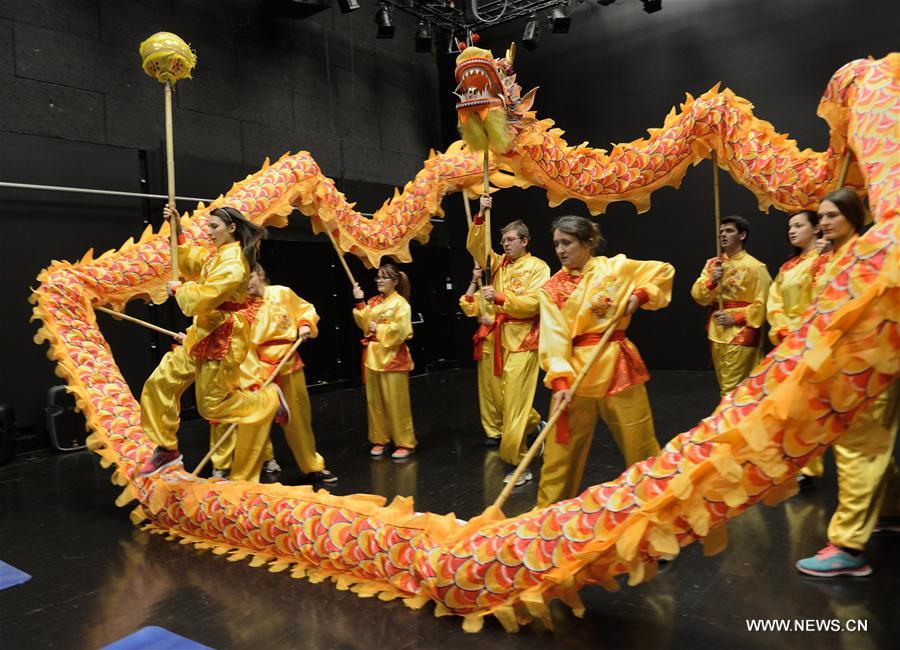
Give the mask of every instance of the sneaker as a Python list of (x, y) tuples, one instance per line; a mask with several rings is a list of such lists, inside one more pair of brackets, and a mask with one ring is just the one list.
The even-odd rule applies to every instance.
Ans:
[(499, 447), (501, 440), (499, 436), (497, 437), (486, 437), (484, 441), (484, 447)]
[(284, 426), (290, 422), (291, 416), (291, 412), (285, 397), (279, 385), (277, 384), (273, 384), (276, 390), (279, 402), (279, 406), (276, 412), (275, 419), (275, 423)]
[[(520, 487), (524, 485), (533, 479), (533, 475), (531, 470), (525, 470), (519, 477), (515, 484), (515, 487)], [(504, 484), (508, 484), (512, 479), (515, 472), (513, 471), (508, 474), (504, 479)]]
[(137, 477), (145, 477), (154, 474), (167, 467), (172, 466), (181, 462), (182, 456), (177, 449), (170, 450), (160, 447), (156, 447), (151, 458), (142, 465), (137, 473)]
[(867, 576), (873, 572), (864, 553), (856, 556), (830, 543), (813, 556), (799, 560), (796, 564), (796, 568), (802, 573), (819, 577), (828, 577), (844, 575), (859, 576)]
[(274, 474), (281, 472), (281, 467), (274, 458), (267, 461), (263, 463), (263, 471), (267, 473)]
[(213, 469), (211, 476), (212, 478), (227, 479), (230, 471), (223, 469)]
[(322, 471), (312, 473), (312, 480), (324, 483), (334, 483), (338, 481), (338, 476), (326, 469), (320, 470)]
[[(530, 433), (527, 439), (528, 446), (530, 447), (547, 426), (547, 421), (541, 420), (536, 426), (534, 430)], [(546, 444), (546, 438), (541, 444), (534, 457), (540, 457), (543, 455)]]
[(400, 460), (409, 458), (414, 452), (414, 449), (410, 448), (402, 447), (397, 447), (391, 456), (393, 459)]
[(805, 490), (813, 487), (815, 483), (814, 477), (803, 475), (805, 474), (798, 474), (797, 477), (798, 488), (801, 490)]
[(384, 455), (385, 451), (385, 446), (380, 444), (376, 444), (371, 447), (370, 454), (373, 457), (380, 457)]
[(879, 517), (873, 529), (873, 533), (891, 532), (900, 533), (900, 517)]

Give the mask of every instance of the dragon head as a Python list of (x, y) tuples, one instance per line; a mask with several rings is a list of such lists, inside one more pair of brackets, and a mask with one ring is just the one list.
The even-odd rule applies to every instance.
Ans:
[(488, 148), (497, 153), (506, 153), (511, 150), (516, 135), (524, 123), (534, 120), (534, 114), (530, 110), (537, 89), (532, 90), (522, 97), (520, 86), (515, 83), (515, 74), (512, 66), (515, 54), (515, 45), (511, 44), (503, 59), (494, 59), (490, 50), (470, 46), (464, 49), (457, 58), (455, 75), (458, 85), (455, 93), (459, 98), (456, 107), (461, 135), (472, 150), (483, 150)]

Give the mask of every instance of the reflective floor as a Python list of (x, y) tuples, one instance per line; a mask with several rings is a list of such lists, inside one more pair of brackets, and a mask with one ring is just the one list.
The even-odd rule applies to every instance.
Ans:
[[(510, 636), (492, 619), (479, 636), (463, 633), (458, 618), (434, 618), (430, 607), (415, 612), (398, 603), (359, 598), (328, 583), (314, 584), (237, 563), (136, 530), (114, 502), (118, 492), (94, 456), (84, 451), (62, 455), (49, 452), (22, 457), (0, 469), (0, 559), (34, 576), (27, 584), (0, 591), (0, 647), (95, 649), (148, 625), (158, 625), (214, 648), (544, 648), (703, 648), (896, 648), (900, 637), (900, 535), (873, 535), (868, 554), (876, 573), (867, 578), (812, 579), (795, 573), (793, 562), (825, 545), (825, 529), (835, 498), (833, 462), (828, 457), (826, 475), (812, 489), (775, 508), (755, 507), (730, 525), (730, 545), (719, 557), (704, 558), (699, 546), (687, 548), (655, 581), (611, 594), (596, 586), (580, 592), (588, 611), (578, 620), (564, 606), (554, 606), (554, 632), (536, 623)], [(405, 464), (367, 457), (365, 406), (361, 389), (313, 396), (314, 420), (321, 452), (340, 480), (331, 490), (338, 495), (359, 492), (415, 496), (417, 510), (474, 516), (496, 497), (507, 469), (495, 452), (482, 446), (472, 371), (449, 371), (411, 381), (419, 453)], [(648, 387), (661, 443), (694, 424), (714, 407), (718, 396), (711, 372), (656, 372)], [(584, 485), (616, 477), (623, 463), (607, 431), (600, 428), (595, 439)], [(858, 632), (749, 632), (747, 619), (832, 621), (868, 628)], [(186, 422), (182, 436), (189, 469), (205, 452), (206, 425)], [(276, 456), (285, 470), (276, 478), (287, 485), (303, 482), (280, 435), (276, 433)], [(516, 490), (505, 510), (511, 515), (531, 508), (537, 487), (532, 483)], [(538, 407), (546, 413), (547, 394), (540, 392)]]

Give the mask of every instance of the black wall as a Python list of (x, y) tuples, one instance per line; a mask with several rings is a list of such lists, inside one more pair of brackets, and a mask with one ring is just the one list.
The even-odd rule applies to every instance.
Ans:
[[(754, 104), (756, 115), (773, 123), (777, 131), (791, 134), (801, 146), (823, 151), (828, 145), (828, 127), (815, 113), (822, 92), (833, 72), (846, 62), (871, 55), (880, 57), (897, 47), (900, 3), (868, 0), (664, 0), (662, 12), (647, 15), (637, 0), (619, 1), (607, 7), (587, 3), (576, 6), (569, 34), (552, 34), (545, 25), (537, 50), (530, 51), (518, 46), (515, 68), (524, 92), (539, 85), (535, 107), (539, 118), (552, 118), (571, 146), (587, 140), (594, 147), (610, 149), (609, 142), (627, 142), (645, 136), (648, 128), (661, 126), (669, 109), (684, 100), (685, 92), (698, 96), (719, 81)], [(703, 328), (705, 311), (694, 303), (688, 293), (705, 260), (715, 254), (712, 173), (709, 161), (689, 170), (680, 190), (665, 188), (653, 194), (651, 211), (639, 216), (630, 204), (614, 204), (598, 220), (608, 244), (607, 254), (624, 253), (632, 258), (669, 260), (677, 269), (672, 306), (657, 313), (642, 312), (632, 323), (631, 334), (651, 368), (702, 369), (709, 364)], [(759, 213), (754, 195), (721, 173), (721, 202), (723, 215), (739, 213), (751, 218), (750, 252), (767, 263), (773, 278), (780, 264), (792, 254), (786, 242), (786, 215), (773, 210), (768, 214)], [(573, 200), (551, 210), (541, 189), (509, 191), (496, 195), (493, 222), (497, 227), (514, 218), (523, 218), (532, 230), (535, 253), (558, 270), (548, 231), (552, 217), (568, 212), (588, 216), (585, 206)], [(501, 56), (511, 41), (522, 37), (522, 21), (484, 32), (479, 46), (491, 48), (495, 56)], [(447, 94), (452, 90), (452, 58), (445, 57), (440, 78)], [(455, 115), (446, 111), (447, 139), (454, 137)]]
[[(186, 196), (213, 197), (259, 166), (263, 157), (307, 148), (359, 209), (371, 212), (415, 174), (430, 147), (442, 148), (456, 138), (451, 56), (416, 55), (412, 50), (413, 22), (396, 11), (397, 35), (393, 41), (375, 41), (370, 5), (349, 16), (332, 9), (305, 20), (276, 19), (260, 12), (260, 0), (165, 0), (0, 0), (0, 180), (164, 193), (161, 88), (140, 71), (137, 48), (143, 37), (162, 29), (174, 31), (193, 44), (200, 61), (193, 80), (179, 84), (175, 112), (178, 192)], [(897, 3), (868, 0), (664, 0), (662, 12), (646, 15), (637, 0), (620, 0), (607, 8), (591, 3), (576, 5), (569, 35), (544, 34), (536, 52), (520, 49), (515, 66), (524, 89), (541, 86), (535, 106), (540, 116), (553, 118), (572, 144), (587, 140), (597, 147), (641, 137), (689, 92), (699, 95), (720, 80), (756, 105), (756, 114), (815, 150), (827, 147), (827, 128), (814, 112), (825, 83), (836, 68), (853, 58), (883, 55), (896, 45)], [(45, 389), (58, 382), (42, 349), (34, 345), (27, 295), (37, 273), (53, 259), (76, 260), (91, 246), (99, 253), (139, 234), (147, 222), (159, 226), (160, 202), (0, 190), (0, 234), (6, 290), (0, 300), (0, 329), (5, 367), (0, 379), (0, 400), (16, 407), (20, 427), (40, 425)], [(704, 312), (689, 299), (689, 287), (705, 259), (714, 253), (711, 172), (707, 162), (689, 172), (681, 189), (656, 192), (651, 212), (637, 216), (630, 205), (613, 205), (600, 221), (612, 253), (671, 261), (678, 269), (672, 307), (636, 318), (631, 332), (651, 368), (704, 368), (709, 363), (702, 328)], [(275, 281), (291, 285), (316, 304), (323, 318), (321, 339), (304, 349), (310, 382), (338, 382), (358, 375), (357, 334), (349, 323), (349, 291), (329, 247), (301, 219), (267, 243), (263, 258)], [(467, 363), (472, 323), (456, 314), (455, 301), (468, 281), (471, 263), (464, 249), (465, 227), (459, 196), (444, 201), (449, 223), (436, 225), (430, 245), (413, 249), (413, 308), (426, 322), (416, 326), (414, 355), (419, 370), (454, 359)], [(785, 242), (784, 214), (759, 214), (752, 194), (722, 176), (723, 213), (743, 213), (752, 219), (751, 251), (775, 269), (790, 253)], [(551, 211), (542, 190), (506, 191), (496, 198), (494, 224), (522, 217), (532, 227), (535, 252), (556, 268), (547, 228), (554, 214), (587, 212), (573, 201)], [(137, 392), (167, 343), (130, 325), (99, 318), (130, 386)], [(522, 22), (483, 31), (482, 43), (499, 55), (523, 30)], [(165, 324), (184, 322), (171, 306), (129, 305), (129, 312)], [(371, 284), (372, 274), (351, 260), (354, 271)]]

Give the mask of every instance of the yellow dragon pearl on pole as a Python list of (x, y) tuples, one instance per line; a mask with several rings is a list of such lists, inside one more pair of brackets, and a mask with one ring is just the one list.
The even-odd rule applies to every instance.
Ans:
[(147, 74), (165, 85), (165, 126), (168, 194), (168, 205), (172, 212), (170, 227), (171, 272), (173, 281), (178, 281), (179, 275), (177, 248), (177, 230), (175, 202), (174, 146), (172, 107), (172, 86), (178, 81), (185, 78), (191, 78), (191, 73), (197, 61), (196, 55), (185, 41), (176, 35), (168, 32), (158, 32), (142, 42), (140, 48), (143, 69)]
[(171, 32), (158, 32), (142, 42), (139, 49), (142, 60), (142, 67), (146, 74), (152, 77), (161, 83), (174, 83), (182, 79), (191, 78), (191, 73), (197, 62), (196, 54), (184, 40)]

